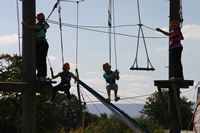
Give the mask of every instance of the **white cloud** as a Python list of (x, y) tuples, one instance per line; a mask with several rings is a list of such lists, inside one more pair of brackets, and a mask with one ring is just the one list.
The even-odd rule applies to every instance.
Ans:
[(151, 79), (152, 78), (145, 76), (133, 75), (123, 74), (125, 75), (121, 75), (121, 79), (127, 81), (136, 81), (137, 80), (138, 81), (142, 81)]
[(183, 26), (182, 30), (184, 38), (188, 39), (199, 40), (200, 40), (200, 26), (198, 25), (192, 24), (194, 25), (187, 25)]
[(149, 84), (135, 83), (131, 83), (127, 85), (127, 87), (131, 87), (144, 88), (150, 87), (150, 85)]
[(56, 60), (56, 57), (54, 56), (48, 56), (49, 60), (53, 60), (51, 61)]
[(18, 35), (14, 34), (13, 35), (9, 35), (3, 36), (0, 37), (0, 44), (7, 45), (15, 43), (18, 41)]

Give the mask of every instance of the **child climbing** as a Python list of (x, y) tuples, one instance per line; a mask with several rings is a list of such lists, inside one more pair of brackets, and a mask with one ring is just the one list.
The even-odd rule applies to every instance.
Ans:
[(67, 62), (66, 61), (63, 65), (63, 71), (59, 73), (56, 75), (53, 74), (53, 69), (51, 68), (50, 67), (52, 79), (54, 79), (60, 77), (61, 79), (61, 81), (57, 86), (53, 87), (52, 95), (51, 96), (50, 100), (45, 103), (52, 104), (53, 104), (53, 101), (55, 96), (58, 91), (64, 91), (67, 96), (67, 99), (70, 100), (71, 100), (71, 98), (70, 91), (69, 91), (71, 87), (71, 82), (70, 84), (71, 78), (71, 77), (75, 79), (77, 82), (79, 78), (78, 71), (78, 69), (76, 69), (77, 76), (76, 76), (71, 72), (69, 71), (70, 67), (70, 64)]
[(174, 71), (174, 76), (169, 79), (171, 80), (184, 80), (183, 73), (183, 69), (181, 61), (181, 58), (183, 47), (181, 43), (181, 40), (184, 40), (184, 38), (182, 34), (181, 30), (179, 26), (179, 22), (176, 20), (172, 20), (170, 24), (171, 32), (166, 32), (160, 29), (161, 28), (156, 28), (156, 30), (164, 34), (165, 35), (170, 37), (170, 44), (171, 54), (173, 59)]
[(108, 97), (106, 100), (110, 102), (111, 98), (110, 96), (111, 90), (114, 90), (115, 98), (115, 102), (116, 102), (121, 98), (117, 96), (118, 88), (118, 86), (115, 81), (116, 79), (119, 80), (119, 72), (116, 68), (115, 72), (111, 70), (111, 67), (107, 62), (103, 64), (103, 69), (105, 72), (103, 75), (104, 79), (105, 77), (106, 82), (106, 86)]
[(38, 21), (36, 25), (33, 26), (28, 24), (23, 21), (22, 22), (23, 25), (28, 28), (34, 30), (36, 30), (36, 65), (37, 73), (37, 77), (39, 81), (46, 81), (47, 72), (46, 55), (47, 57), (48, 47), (49, 47), (48, 43), (46, 39), (46, 32), (49, 27), (50, 27), (48, 23), (45, 21), (45, 17), (43, 13), (38, 13), (36, 17), (37, 21)]

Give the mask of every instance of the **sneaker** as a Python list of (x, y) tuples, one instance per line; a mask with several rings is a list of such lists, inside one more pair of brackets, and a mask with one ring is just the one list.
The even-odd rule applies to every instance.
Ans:
[(120, 98), (121, 97), (116, 97), (115, 100), (116, 103)]
[(51, 104), (52, 106), (53, 102), (54, 101), (49, 101), (51, 100), (45, 102), (48, 104)]
[(111, 101), (110, 98), (107, 98), (106, 101), (110, 102)]

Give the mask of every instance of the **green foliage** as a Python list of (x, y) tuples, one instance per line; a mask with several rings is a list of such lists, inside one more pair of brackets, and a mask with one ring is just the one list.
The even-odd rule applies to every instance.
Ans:
[(155, 133), (164, 133), (164, 126), (160, 124), (157, 120), (154, 120), (144, 116), (145, 115), (141, 115), (137, 117), (134, 119), (144, 127), (150, 131), (150, 132)]
[(9, 82), (16, 82), (20, 81), (21, 71), (22, 61), (22, 57), (17, 55), (18, 54), (14, 54), (13, 56), (6, 54), (2, 54), (0, 57), (0, 81)]
[[(64, 133), (68, 133), (71, 129), (76, 128), (81, 125), (80, 120), (80, 113), (78, 101), (76, 96), (72, 94), (72, 97), (74, 101), (73, 103), (68, 104), (66, 100), (66, 96), (63, 94), (58, 93), (55, 99), (55, 104), (53, 105), (49, 105), (45, 103), (49, 99), (50, 95), (51, 94), (45, 94), (37, 95), (36, 98), (36, 130), (38, 133), (42, 132), (43, 133), (57, 133), (59, 132)], [(21, 94), (19, 93), (10, 93), (0, 92), (0, 133), (9, 133), (13, 132), (16, 133), (21, 131)], [(0, 81), (3, 82), (18, 82), (20, 81), (21, 71), (22, 57), (15, 55), (12, 56), (7, 54), (2, 54), (0, 57)]]
[[(142, 110), (141, 113), (148, 116), (151, 120), (155, 120), (159, 122), (161, 124), (166, 126), (165, 118), (163, 112), (163, 110), (160, 97), (158, 92), (156, 90), (156, 92), (151, 95), (151, 96), (147, 98), (147, 101)], [(186, 97), (181, 97), (180, 100), (180, 106), (182, 121), (183, 129), (187, 129), (187, 127), (192, 117), (192, 111), (193, 111), (192, 107), (193, 103), (190, 101), (188, 102)], [(168, 90), (163, 89), (162, 91), (164, 100), (165, 102), (165, 108), (167, 109), (166, 112), (169, 112), (168, 107), (169, 100), (168, 99)]]
[[(20, 132), (21, 124), (21, 114), (20, 116), (21, 108), (21, 95), (18, 93), (10, 93), (0, 92), (0, 132), (4, 133), (17, 132), (15, 133)], [(20, 81), (20, 76), (21, 70), (22, 58), (21, 56), (17, 56), (16, 54), (12, 56), (7, 54), (2, 54), (0, 57), (0, 81), (3, 82), (16, 82)]]

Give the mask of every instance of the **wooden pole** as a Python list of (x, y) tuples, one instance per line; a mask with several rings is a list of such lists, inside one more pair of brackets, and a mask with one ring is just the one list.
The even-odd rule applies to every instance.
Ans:
[[(169, 99), (170, 99), (169, 103), (170, 109), (169, 108), (170, 113), (168, 114), (170, 114), (169, 127), (169, 132), (172, 133), (180, 133), (181, 126), (179, 122), (178, 122), (179, 120), (177, 112), (177, 108), (180, 108), (176, 106), (180, 106), (179, 102), (180, 98), (180, 93), (179, 95), (180, 89), (181, 88), (176, 88), (176, 90), (176, 94), (172, 93), (174, 92), (173, 89), (175, 89), (175, 88), (171, 87), (169, 89)], [(176, 20), (180, 21), (180, 16), (179, 12), (180, 6), (180, 0), (170, 0), (170, 22), (175, 19)], [(174, 75), (174, 69), (172, 57), (171, 52), (170, 46), (169, 48), (169, 78), (173, 77)], [(178, 101), (176, 101), (174, 96), (176, 95), (178, 97)], [(177, 103), (179, 104), (176, 104)]]
[[(22, 59), (23, 57), (22, 64), (22, 81), (24, 82), (31, 83), (35, 82), (35, 77), (36, 77), (35, 73), (36, 69), (35, 56), (35, 47), (36, 43), (35, 36), (35, 31), (33, 30), (31, 30), (23, 26), (23, 40)], [(36, 131), (36, 113), (35, 108), (36, 110), (35, 99), (35, 93), (27, 93), (23, 92), (22, 95), (22, 122), (21, 133), (35, 133)], [(23, 10), (23, 19), (27, 24), (34, 25), (35, 23), (35, 0), (23, 0), (22, 6)]]

